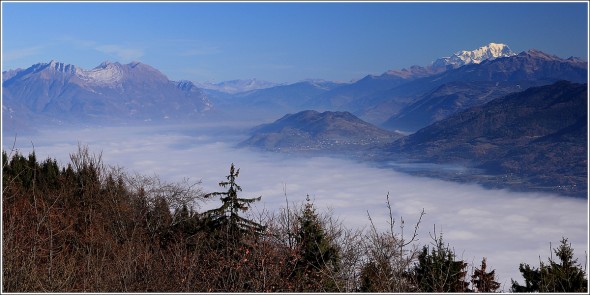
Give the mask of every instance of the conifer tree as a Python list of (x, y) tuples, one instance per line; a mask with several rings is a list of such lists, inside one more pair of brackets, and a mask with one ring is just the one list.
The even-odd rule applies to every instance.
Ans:
[(152, 209), (148, 213), (148, 227), (153, 237), (157, 237), (162, 247), (166, 247), (169, 243), (171, 239), (170, 227), (172, 223), (172, 216), (170, 212), (170, 208), (168, 203), (166, 199), (162, 197), (156, 199)]
[(195, 217), (195, 212), (191, 209), (191, 211), (185, 203), (181, 207), (176, 209), (174, 215), (173, 221), (174, 229), (177, 233), (181, 234), (181, 236), (186, 237), (194, 235), (196, 232), (198, 227), (196, 223), (197, 221)]
[(360, 292), (385, 292), (389, 289), (388, 283), (390, 279), (394, 276), (394, 273), (389, 262), (383, 257), (371, 257), (376, 261), (368, 261), (362, 268), (360, 274)]
[(486, 262), (486, 258), (484, 257), (480, 268), (475, 270), (471, 281), (473, 285), (475, 292), (486, 292), (484, 293), (494, 292), (500, 287), (500, 283), (495, 281), (495, 269), (490, 272), (486, 272), (486, 268), (487, 266)]
[(560, 262), (555, 261), (550, 256), (548, 265), (541, 260), (539, 268), (534, 268), (527, 264), (521, 262), (519, 269), (525, 280), (524, 287), (512, 279), (512, 292), (588, 292), (588, 281), (585, 272), (582, 268), (582, 266), (578, 264), (577, 259), (573, 259), (573, 249), (566, 238), (562, 238), (561, 244), (558, 249), (553, 250)]
[(218, 185), (228, 190), (224, 192), (213, 192), (205, 195), (204, 198), (209, 198), (219, 196), (222, 203), (220, 207), (204, 212), (206, 226), (214, 231), (223, 230), (231, 239), (239, 239), (246, 234), (252, 234), (257, 235), (262, 233), (266, 227), (256, 222), (240, 216), (240, 211), (244, 212), (248, 210), (250, 204), (256, 201), (260, 201), (261, 197), (255, 198), (238, 198), (238, 192), (242, 191), (241, 187), (236, 183), (236, 179), (239, 175), (239, 169), (235, 169), (233, 162), (230, 168), (229, 175), (226, 177), (227, 181), (221, 181)]
[(435, 245), (429, 254), (429, 247), (424, 246), (421, 253), (418, 256), (418, 262), (413, 271), (414, 278), (416, 282), (417, 290), (421, 292), (465, 292), (472, 291), (468, 289), (469, 283), (465, 281), (467, 263), (461, 260), (456, 260), (456, 254), (448, 247), (443, 244), (442, 234), (439, 238), (435, 239)]
[(324, 228), (315, 209), (307, 195), (307, 202), (303, 210), (302, 215), (298, 217), (299, 228), (295, 238), (298, 248), (299, 258), (295, 266), (295, 274), (305, 285), (301, 291), (315, 291), (319, 290), (328, 291), (334, 291), (336, 287), (332, 281), (323, 282), (326, 274), (337, 271), (339, 259), (339, 252), (336, 246), (326, 233)]

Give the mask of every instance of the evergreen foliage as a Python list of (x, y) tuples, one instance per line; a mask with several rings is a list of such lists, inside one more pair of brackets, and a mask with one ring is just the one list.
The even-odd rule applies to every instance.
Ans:
[(326, 234), (324, 226), (318, 216), (313, 205), (310, 201), (309, 196), (307, 196), (306, 203), (302, 213), (298, 218), (298, 230), (295, 237), (297, 245), (297, 258), (294, 268), (295, 268), (294, 275), (302, 281), (301, 291), (307, 292), (317, 290), (332, 292), (338, 288), (330, 277), (330, 274), (337, 272), (339, 265), (339, 250), (332, 239)]
[(547, 264), (540, 260), (540, 268), (534, 268), (527, 264), (521, 262), (519, 269), (525, 280), (524, 287), (512, 279), (512, 292), (588, 292), (588, 282), (585, 272), (577, 261), (577, 259), (573, 259), (573, 249), (566, 238), (562, 238), (560, 246), (556, 249), (552, 249), (557, 257), (559, 261), (555, 261), (551, 256)]
[(471, 280), (473, 287), (474, 292), (483, 292), (487, 293), (494, 292), (499, 289), (501, 283), (495, 282), (495, 270), (489, 271), (491, 272), (486, 272), (487, 265), (485, 256), (482, 260), (482, 263), (480, 267), (475, 269)]
[(388, 260), (382, 258), (372, 261), (366, 263), (361, 270), (360, 275), (360, 292), (372, 292), (370, 293), (382, 292), (389, 288), (389, 281), (394, 275), (392, 268)]
[(257, 222), (248, 219), (244, 217), (240, 216), (240, 211), (244, 212), (248, 210), (250, 204), (256, 201), (260, 201), (262, 197), (254, 198), (238, 198), (238, 192), (242, 191), (241, 187), (236, 183), (236, 179), (239, 175), (239, 169), (235, 169), (233, 162), (230, 168), (229, 176), (226, 176), (227, 181), (221, 181), (218, 185), (229, 190), (222, 192), (215, 192), (207, 194), (203, 197), (208, 198), (219, 196), (222, 203), (220, 207), (208, 211), (204, 213), (206, 226), (213, 231), (221, 231), (233, 239), (239, 240), (243, 235), (250, 234), (260, 235), (264, 231), (265, 227)]
[(468, 289), (469, 283), (464, 280), (467, 273), (466, 268), (468, 264), (461, 260), (456, 260), (456, 256), (453, 250), (443, 244), (442, 233), (439, 238), (435, 239), (434, 246), (429, 253), (429, 247), (424, 246), (421, 253), (418, 256), (418, 262), (413, 271), (413, 275), (416, 282), (417, 291), (422, 292), (467, 292), (472, 291)]

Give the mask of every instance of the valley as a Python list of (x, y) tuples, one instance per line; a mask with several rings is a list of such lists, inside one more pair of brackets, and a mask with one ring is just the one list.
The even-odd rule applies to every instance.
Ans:
[[(100, 154), (104, 163), (115, 169), (122, 169), (132, 175), (140, 174), (158, 177), (167, 182), (197, 183), (206, 192), (219, 190), (218, 183), (233, 162), (240, 170), (240, 184), (246, 197), (263, 196), (249, 211), (252, 216), (282, 210), (288, 202), (293, 207), (303, 204), (308, 194), (319, 212), (332, 214), (349, 229), (367, 227), (369, 213), (378, 230), (388, 230), (386, 195), (390, 193), (395, 219), (402, 217), (408, 225), (415, 223), (423, 207), (426, 213), (418, 233), (422, 243), (428, 243), (433, 224), (444, 231), (445, 239), (459, 250), (462, 258), (470, 262), (487, 257), (499, 275), (498, 280), (505, 286), (510, 285), (510, 278), (519, 279), (520, 275), (512, 255), (519, 252), (519, 261), (537, 262), (540, 245), (545, 246), (548, 240), (555, 240), (567, 235), (577, 250), (586, 247), (586, 198), (564, 198), (560, 192), (517, 192), (500, 187), (495, 189), (485, 188), (459, 176), (473, 172), (461, 165), (408, 163), (401, 160), (375, 163), (352, 157), (347, 153), (279, 153), (250, 148), (238, 148), (237, 144), (247, 139), (245, 131), (256, 126), (250, 122), (238, 120), (213, 123), (208, 120), (199, 120), (191, 124), (171, 125), (145, 125), (109, 127), (65, 127), (42, 130), (33, 135), (18, 135), (15, 148), (24, 155), (34, 150), (38, 159), (55, 158), (60, 165), (66, 165), (79, 144), (87, 145), (91, 153)], [(193, 204), (201, 212), (215, 207), (217, 203), (212, 201)], [(5, 136), (2, 145), (8, 149), (15, 143), (14, 138)], [(501, 221), (511, 226), (497, 226)], [(500, 244), (490, 243), (491, 240), (504, 242)], [(546, 210), (557, 206), (560, 210)], [(445, 175), (452, 181), (444, 181)]]
[[(336, 82), (315, 79), (289, 84), (278, 84), (260, 80), (236, 80), (216, 84), (185, 81), (171, 81), (157, 69), (137, 62), (126, 64), (105, 62), (90, 70), (54, 61), (34, 65), (29, 68), (3, 72), (3, 134), (19, 134), (34, 133), (41, 127), (78, 126), (189, 125), (195, 122), (248, 122), (242, 129), (244, 139), (237, 146), (290, 154), (319, 155), (354, 159), (383, 167), (392, 160), (401, 163), (419, 163), (423, 168), (406, 170), (410, 173), (465, 183), (477, 183), (490, 188), (506, 188), (518, 191), (541, 191), (586, 198), (587, 192), (587, 127), (587, 83), (587, 70), (587, 63), (575, 58), (564, 59), (535, 49), (515, 54), (504, 44), (491, 43), (476, 50), (459, 52), (449, 57), (439, 59), (426, 67), (414, 66), (408, 69), (390, 70), (380, 75), (368, 75), (356, 81)], [(425, 169), (430, 164), (463, 166), (463, 171), (459, 173), (437, 168)]]
[(587, 292), (589, 186), (588, 3), (577, 0), (562, 2), (343, 2), (86, 2), (82, 3), (2, 1), (2, 83), (1, 102), (2, 180), (2, 293), (124, 292), (147, 293), (438, 293)]

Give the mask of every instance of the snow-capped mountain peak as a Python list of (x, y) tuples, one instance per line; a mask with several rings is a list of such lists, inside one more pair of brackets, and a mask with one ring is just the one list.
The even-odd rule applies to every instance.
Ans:
[(158, 70), (148, 65), (138, 62), (134, 62), (127, 64), (123, 64), (116, 62), (105, 61), (93, 68), (89, 70), (72, 65), (52, 60), (47, 63), (37, 63), (27, 69), (23, 69), (7, 71), (3, 81), (5, 81), (9, 78), (13, 78), (18, 75), (29, 75), (38, 73), (47, 79), (51, 79), (56, 75), (67, 79), (84, 86), (104, 86), (114, 88), (120, 87), (123, 81), (138, 81), (142, 80), (161, 83), (167, 83), (168, 78)]
[(124, 77), (121, 67), (120, 63), (114, 63), (107, 61), (105, 61), (98, 66), (90, 70), (84, 70), (82, 69), (77, 72), (78, 76), (85, 81), (97, 84), (112, 84), (118, 82)]
[(96, 120), (100, 122), (111, 120), (158, 120), (174, 116), (182, 120), (196, 116), (212, 108), (211, 104), (204, 93), (190, 82), (177, 83), (169, 80), (166, 76), (151, 66), (137, 62), (126, 64), (115, 62), (103, 62), (98, 66), (89, 70), (58, 62), (54, 60), (47, 63), (39, 63), (23, 70), (6, 72), (10, 78), (3, 81), (3, 102), (10, 102), (4, 106), (32, 117), (42, 114), (44, 118), (50, 117), (62, 121), (72, 120), (82, 122), (86, 120)]
[(52, 60), (47, 64), (47, 69), (53, 70), (57, 72), (66, 73), (70, 73), (75, 74), (78, 70), (78, 69), (75, 65), (67, 64), (53, 60)]
[(108, 60), (107, 60), (103, 62), (96, 67), (95, 68), (95, 69), (100, 68), (104, 68), (113, 67), (119, 65), (121, 65), (117, 62), (114, 63)]
[(508, 57), (516, 55), (506, 44), (496, 43), (491, 43), (474, 50), (468, 51), (464, 50), (456, 52), (452, 56), (440, 58), (433, 62), (432, 67), (437, 68), (451, 66), (454, 68), (469, 64), (478, 64), (486, 60), (492, 60), (501, 57)]
[(252, 79), (241, 79), (226, 81), (214, 84), (206, 82), (204, 83), (194, 83), (199, 87), (205, 89), (214, 90), (227, 93), (233, 94), (255, 90), (263, 89), (268, 88), (279, 85), (279, 84), (271, 82), (260, 80), (254, 78)]
[(474, 63), (478, 64), (487, 59), (491, 60), (500, 57), (506, 57), (515, 55), (507, 45), (495, 43), (491, 43), (486, 46), (483, 46), (475, 50), (471, 51), (464, 51), (466, 50), (454, 54), (465, 64)]

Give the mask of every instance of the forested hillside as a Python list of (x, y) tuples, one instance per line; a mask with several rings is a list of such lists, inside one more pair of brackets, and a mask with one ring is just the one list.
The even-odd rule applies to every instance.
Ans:
[[(434, 234), (431, 242), (418, 247), (416, 232), (420, 221), (403, 235), (403, 224), (392, 223), (387, 231), (378, 231), (369, 216), (367, 230), (349, 229), (338, 223), (331, 215), (318, 213), (308, 198), (306, 205), (262, 213), (256, 216), (248, 213), (249, 205), (261, 198), (245, 198), (238, 183), (239, 170), (232, 165), (228, 176), (219, 183), (221, 191), (204, 194), (197, 183), (168, 183), (153, 177), (131, 174), (103, 163), (100, 155), (91, 154), (86, 147), (80, 147), (67, 166), (61, 167), (52, 158), (40, 162), (33, 153), (26, 157), (16, 152), (2, 152), (2, 199), (3, 221), (2, 292), (326, 292), (422, 292), (507, 291), (587, 291), (587, 280), (581, 267), (573, 258), (573, 251), (565, 238), (555, 253), (561, 262), (551, 261), (536, 268), (523, 264), (519, 268), (525, 276), (526, 285), (501, 286), (496, 280), (494, 270), (487, 269), (485, 257), (480, 265), (470, 265), (456, 256), (452, 247), (444, 243), (441, 235)], [(219, 207), (203, 212), (197, 210), (205, 199), (218, 200), (222, 201)]]

